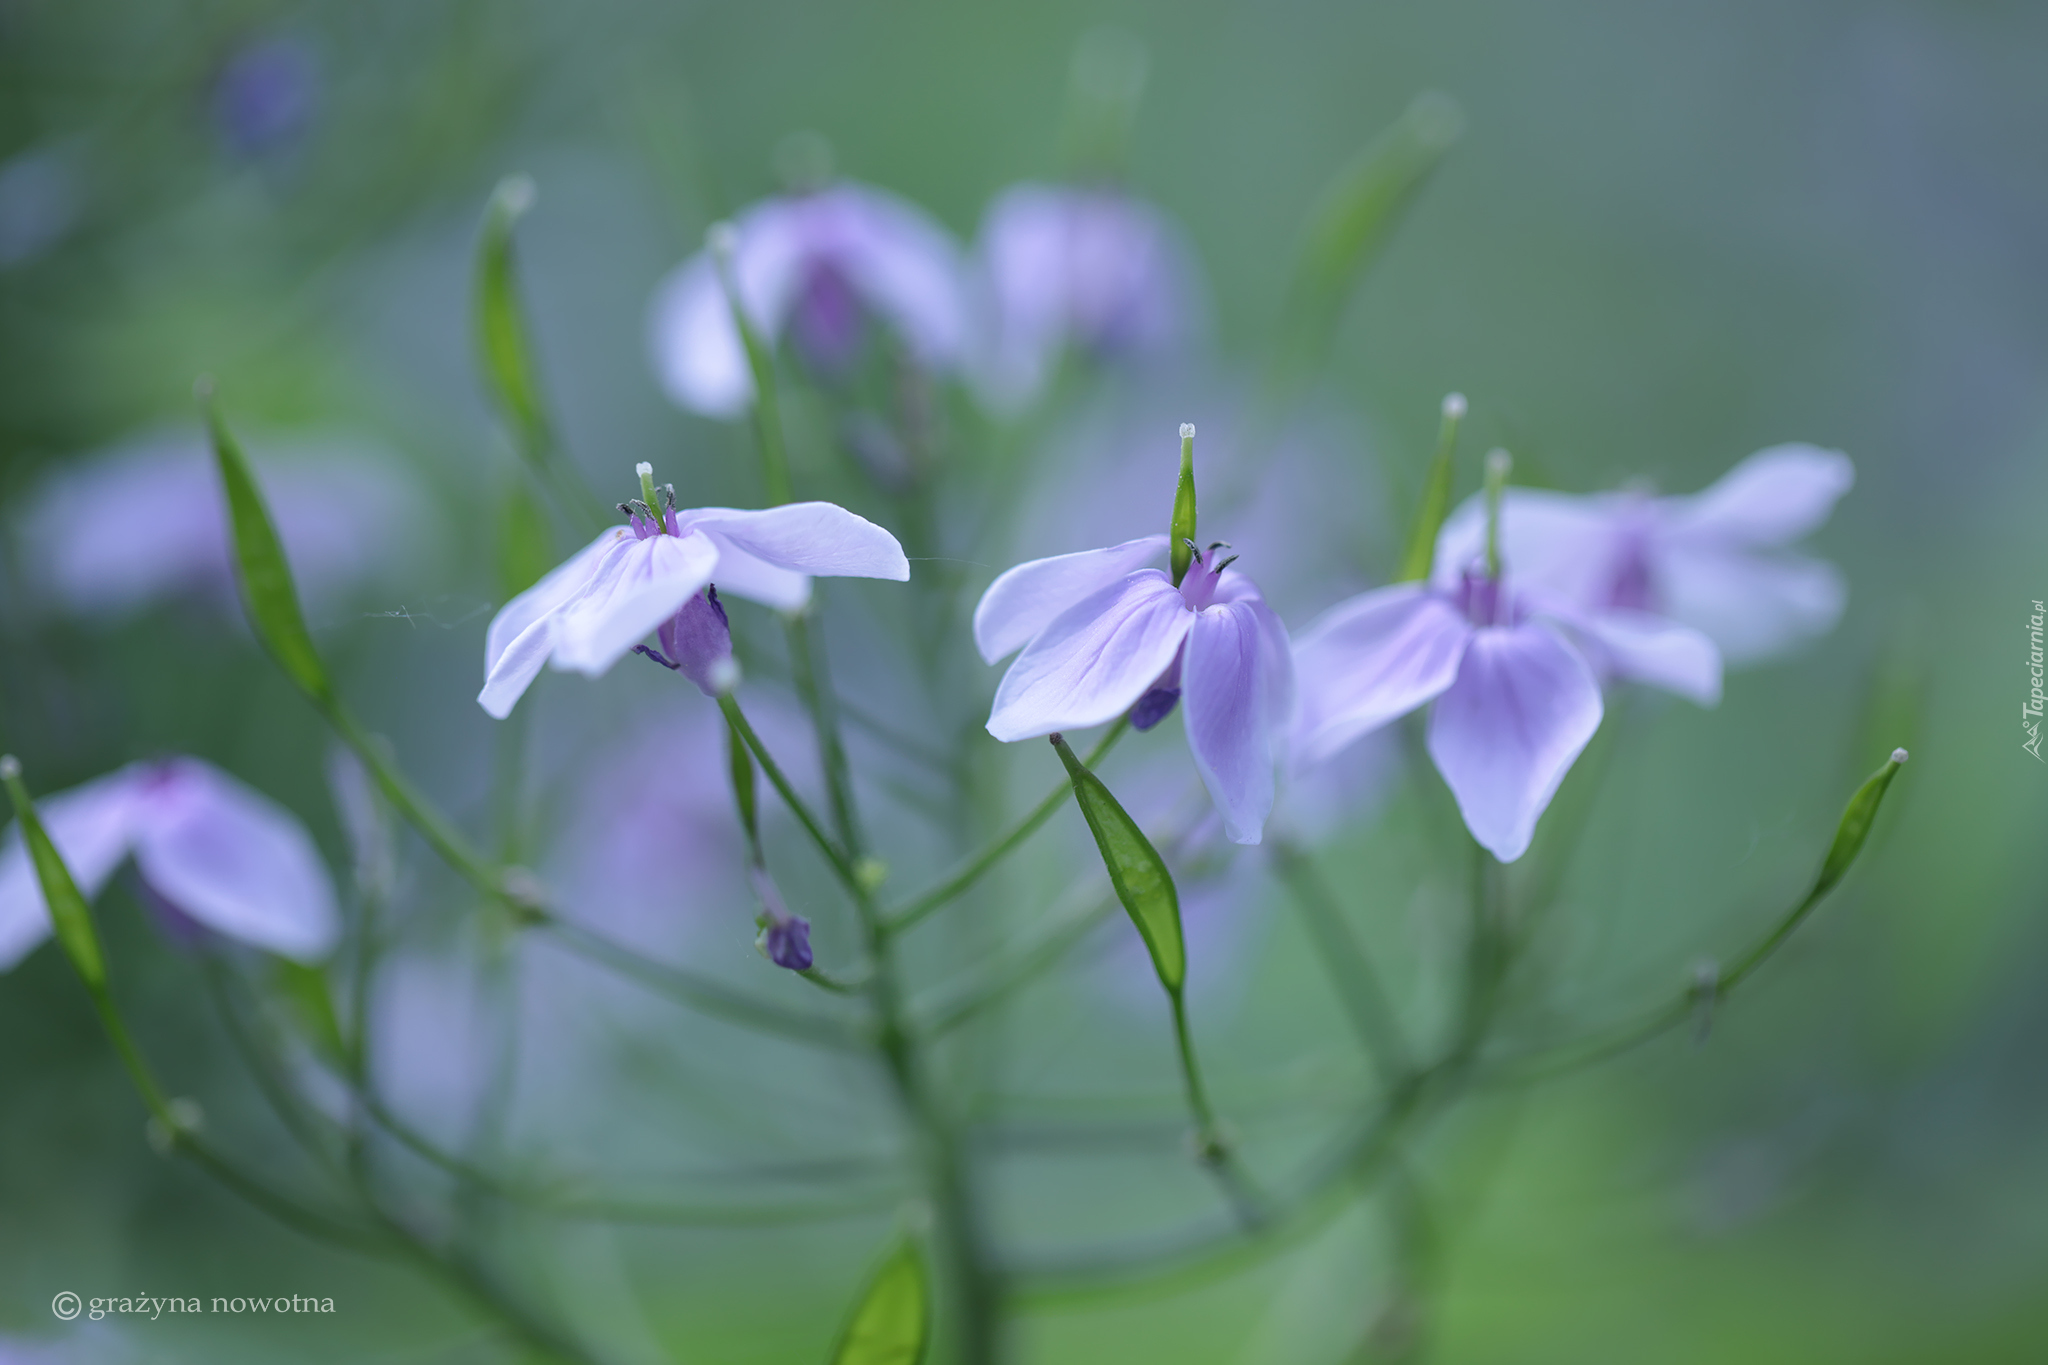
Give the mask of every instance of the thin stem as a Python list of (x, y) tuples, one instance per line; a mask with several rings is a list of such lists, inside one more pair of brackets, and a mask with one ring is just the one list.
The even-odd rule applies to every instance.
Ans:
[(788, 807), (826, 858), (842, 883), (859, 898), (864, 895), (849, 856), (826, 833), (809, 807), (798, 794), (742, 712), (736, 699), (729, 693), (718, 698), (718, 704), (735, 732), (740, 736)]
[(1408, 1066), (1407, 1051), (1382, 981), (1352, 931), (1333, 892), (1308, 855), (1285, 841), (1274, 843), (1274, 861), (1319, 948), (1318, 957), (1345, 1008), (1354, 1030), (1385, 1076), (1399, 1074)]
[[(1000, 861), (1031, 837), (1072, 796), (1072, 783), (1063, 781), (1012, 827), (946, 879), (883, 917), (883, 927), (888, 934), (898, 934), (963, 894)], [(1103, 736), (1081, 762), (1093, 770), (1128, 729), (1128, 718), (1119, 719)]]
[(863, 1045), (860, 1034), (839, 1021), (823, 1016), (790, 1010), (754, 998), (687, 969), (656, 962), (588, 929), (564, 919), (550, 918), (540, 926), (572, 952), (703, 1012), (783, 1037), (841, 1050), (859, 1050)]
[(858, 861), (865, 847), (857, 819), (848, 764), (821, 648), (814, 647), (812, 620), (807, 613), (785, 617), (794, 681), (800, 697), (812, 717), (833, 817), (840, 844), (849, 858)]
[(387, 802), (413, 826), (446, 863), (488, 896), (505, 897), (506, 890), (501, 872), (421, 795), (378, 743), (339, 701), (330, 701), (321, 706), (332, 728), (365, 765)]
[(1245, 1228), (1257, 1227), (1269, 1218), (1264, 1196), (1259, 1193), (1236, 1157), (1209, 1102), (1189, 1030), (1183, 990), (1175, 989), (1169, 992), (1174, 1022), (1177, 1050), (1187, 1091), (1188, 1105), (1198, 1127), (1195, 1135), (1198, 1159), (1217, 1179)]

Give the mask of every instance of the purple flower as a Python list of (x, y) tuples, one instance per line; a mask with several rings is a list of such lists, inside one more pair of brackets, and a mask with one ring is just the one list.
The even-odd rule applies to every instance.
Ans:
[[(832, 375), (857, 361), (867, 318), (877, 318), (897, 335), (920, 364), (937, 369), (950, 368), (962, 358), (968, 334), (963, 271), (957, 246), (944, 228), (915, 206), (878, 189), (842, 181), (814, 191), (766, 200), (744, 211), (734, 223), (732, 277), (751, 323), (770, 346), (787, 331), (808, 365)], [(753, 401), (754, 387), (749, 365), (710, 250), (693, 255), (658, 287), (649, 312), (650, 347), (657, 374), (672, 399), (684, 408), (716, 417), (736, 417)]]
[(1362, 594), (1330, 609), (1307, 630), (1294, 650), (1302, 690), (1295, 749), (1302, 762), (1317, 763), (1383, 725), (1435, 699), (1426, 744), (1475, 838), (1504, 862), (1525, 853), (1539, 817), (1603, 716), (1600, 682), (1590, 655), (1606, 673), (1666, 688), (1708, 706), (1719, 700), (1720, 666), (1713, 644), (1697, 632), (1639, 611), (1590, 612), (1522, 593), (1508, 580), (1490, 577), (1476, 564), (1462, 571), (1453, 587), (1406, 583)]
[(1184, 702), (1187, 737), (1199, 772), (1235, 843), (1257, 843), (1274, 798), (1274, 735), (1293, 703), (1293, 678), (1285, 630), (1251, 581), (1218, 556), (1219, 544), (1197, 554), (1179, 588), (1159, 569), (1142, 567), (1166, 549), (1167, 536), (1155, 535), (1107, 548), (1033, 561), (1009, 569), (990, 586), (974, 612), (975, 642), (987, 663), (1023, 649), (999, 685), (987, 730), (1005, 742), (1100, 724), (1128, 712), (1134, 725), (1146, 729)]
[[(307, 832), (289, 812), (210, 765), (189, 757), (134, 764), (38, 803), (39, 814), (83, 895), (93, 899), (130, 854), (148, 894), (179, 916), (207, 930), (301, 961), (313, 962), (327, 955), (339, 932), (332, 883)], [(12, 830), (0, 855), (0, 970), (10, 967), (50, 932), (48, 909), (19, 832)]]
[[(65, 463), (42, 481), (17, 519), (34, 591), (72, 614), (88, 618), (124, 614), (176, 595), (198, 595), (233, 610), (234, 572), (218, 473), (204, 441), (184, 435), (150, 437)], [(406, 560), (408, 548), (426, 541), (419, 491), (383, 457), (351, 444), (299, 441), (285, 449), (282, 458), (258, 457), (257, 471), (298, 584), (314, 611), (331, 602), (348, 586)], [(116, 535), (94, 534), (114, 506), (129, 510)]]
[(1018, 407), (1038, 393), (1065, 346), (1073, 345), (1099, 356), (1161, 353), (1188, 341), (1202, 330), (1204, 311), (1198, 271), (1178, 228), (1153, 206), (1112, 189), (1021, 184), (1000, 194), (983, 219), (978, 246), (977, 279), (984, 316), (977, 368), (983, 392), (997, 407)]
[[(1817, 528), (1854, 481), (1853, 465), (1842, 453), (1794, 443), (1758, 451), (1698, 495), (1659, 498), (1631, 489), (1582, 497), (1520, 488), (1506, 492), (1501, 525), (1501, 551), (1519, 583), (1595, 611), (1621, 609), (1652, 612), (1693, 627), (1711, 638), (1729, 663), (1746, 663), (1775, 655), (1831, 628), (1842, 612), (1847, 590), (1833, 565), (1784, 549)], [(1437, 545), (1437, 577), (1441, 581), (1477, 555), (1485, 535), (1485, 508), (1476, 497), (1447, 520)]]
[(487, 680), (477, 699), (488, 713), (502, 720), (550, 659), (556, 668), (598, 677), (657, 629), (671, 660), (708, 691), (722, 690), (736, 680), (723, 613), (707, 592), (714, 578), (725, 591), (785, 610), (796, 610), (808, 602), (811, 575), (908, 579), (908, 563), (897, 540), (885, 530), (829, 502), (807, 502), (754, 511), (714, 508), (662, 511), (659, 524), (635, 509), (627, 526), (608, 531), (499, 610), (487, 633)]

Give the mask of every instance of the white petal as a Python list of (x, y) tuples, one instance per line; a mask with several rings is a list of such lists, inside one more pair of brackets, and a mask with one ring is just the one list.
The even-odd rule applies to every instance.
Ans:
[(211, 766), (194, 759), (178, 759), (157, 768), (154, 787), (143, 796), (136, 832), (136, 868), (152, 889), (180, 911), (218, 933), (307, 963), (325, 956), (339, 936), (339, 920), (331, 880), (308, 833), (291, 813)]
[(1193, 616), (1165, 573), (1143, 569), (1071, 607), (1048, 625), (1014, 662), (998, 688), (987, 731), (1006, 742), (1104, 723), (1128, 710), (1172, 660), (1193, 623)]
[(1474, 632), (1453, 685), (1437, 700), (1428, 731), (1428, 748), (1475, 838), (1504, 863), (1526, 852), (1538, 820), (1571, 765), (1599, 726), (1603, 710), (1598, 684), (1582, 657), (1544, 625), (1528, 624), (1510, 629), (1484, 629)]
[(554, 618), (555, 642), (553, 658), (556, 667), (598, 677), (642, 641), (712, 579), (719, 554), (706, 535), (661, 535), (621, 542), (608, 552), (583, 593), (563, 606)]
[(899, 542), (889, 531), (830, 502), (813, 501), (756, 510), (703, 508), (677, 514), (684, 535), (694, 528), (712, 532), (756, 558), (782, 568), (819, 576), (853, 576), (906, 581), (910, 570)]
[(615, 527), (600, 534), (588, 545), (502, 606), (489, 625), (486, 641), (486, 675), (496, 675), (506, 650), (544, 616), (550, 615), (585, 589), (608, 548), (632, 538), (633, 533), (625, 527)]
[(719, 558), (714, 582), (721, 595), (734, 595), (784, 611), (798, 611), (808, 603), (812, 592), (810, 575), (768, 562), (746, 552), (721, 533), (705, 528), (698, 528), (718, 548)]
[[(38, 816), (84, 898), (94, 899), (129, 851), (133, 839), (137, 782), (145, 770), (143, 765), (132, 765), (36, 803)], [(9, 969), (51, 931), (47, 905), (17, 822), (10, 827), (0, 850), (0, 972)]]
[(554, 651), (559, 611), (536, 620), (497, 656), (477, 697), (478, 704), (495, 719), (505, 719), (535, 679)]
[(1665, 500), (1660, 509), (1674, 538), (1691, 544), (1782, 545), (1800, 539), (1821, 525), (1854, 482), (1854, 466), (1845, 454), (1805, 444), (1787, 444), (1764, 449), (1746, 458), (1711, 486), (1694, 496)]
[(985, 662), (991, 663), (1023, 647), (1069, 607), (1115, 583), (1155, 559), (1166, 546), (1168, 538), (1160, 533), (1110, 547), (1021, 563), (1004, 572), (986, 589), (972, 617), (976, 644)]
[(1194, 616), (1183, 667), (1183, 699), (1186, 733), (1199, 773), (1224, 820), (1227, 837), (1239, 844), (1257, 844), (1274, 799), (1273, 723), (1276, 698), (1290, 686), (1284, 674), (1276, 675), (1272, 636), (1279, 628), (1262, 602), (1255, 598), (1215, 604)]
[(1403, 584), (1366, 593), (1336, 606), (1315, 621), (1295, 645), (1295, 665), (1301, 697), (1296, 745), (1303, 762), (1321, 762), (1367, 733), (1428, 702), (1452, 684), (1473, 628), (1441, 595), (1420, 584)]
[(1776, 655), (1832, 628), (1845, 607), (1847, 588), (1838, 570), (1831, 564), (1793, 553), (1672, 547), (1660, 560), (1660, 586), (1666, 610), (1671, 617), (1701, 631), (1714, 641), (1727, 663), (1735, 666)]
[(1663, 617), (1640, 611), (1614, 610), (1602, 612), (1574, 612), (1557, 614), (1579, 642), (1596, 671), (1662, 688), (1705, 706), (1717, 705), (1721, 695), (1722, 673), (1720, 653), (1706, 634)]

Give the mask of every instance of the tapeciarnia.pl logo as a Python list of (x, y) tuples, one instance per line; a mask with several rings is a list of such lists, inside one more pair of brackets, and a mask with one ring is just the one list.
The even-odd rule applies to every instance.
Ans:
[(2031, 676), (2031, 686), (2028, 700), (2023, 705), (2022, 721), (2026, 736), (2022, 747), (2039, 761), (2045, 761), (2041, 753), (2041, 722), (2048, 697), (2044, 697), (2044, 618), (2048, 618), (2048, 608), (2042, 600), (2033, 600), (2029, 627), (2030, 648), (2027, 661)]

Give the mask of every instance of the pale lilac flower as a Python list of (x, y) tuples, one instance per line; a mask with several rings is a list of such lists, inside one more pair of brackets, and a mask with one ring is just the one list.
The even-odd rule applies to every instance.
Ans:
[[(1853, 464), (1840, 452), (1790, 443), (1758, 451), (1699, 494), (1664, 498), (1633, 489), (1583, 496), (1517, 488), (1506, 491), (1501, 524), (1501, 552), (1519, 583), (1596, 611), (1614, 608), (1651, 612), (1691, 626), (1713, 640), (1728, 663), (1747, 663), (1775, 655), (1832, 628), (1844, 606), (1847, 591), (1836, 567), (1785, 548), (1817, 528), (1854, 481)], [(1436, 577), (1443, 582), (1477, 554), (1485, 536), (1485, 508), (1477, 497), (1448, 518), (1437, 546)]]
[(1229, 568), (1218, 544), (1198, 552), (1179, 588), (1160, 569), (1144, 567), (1166, 548), (1167, 537), (1157, 534), (1107, 548), (1027, 562), (1005, 572), (987, 590), (974, 613), (975, 642), (987, 663), (1023, 649), (999, 685), (987, 730), (1004, 742), (1097, 725), (1128, 713), (1135, 728), (1149, 729), (1184, 701), (1186, 729), (1195, 764), (1235, 843), (1258, 843), (1274, 798), (1274, 739), (1293, 702), (1293, 675), (1285, 630), (1249, 578)]
[[(962, 360), (968, 337), (966, 294), (959, 249), (944, 227), (907, 201), (872, 187), (841, 181), (821, 189), (770, 199), (748, 208), (732, 225), (732, 279), (752, 325), (770, 346), (786, 333), (806, 363), (825, 374), (840, 374), (857, 360), (869, 318), (888, 326), (922, 366), (948, 370)], [(652, 302), (648, 330), (655, 369), (670, 397), (684, 408), (716, 417), (736, 417), (752, 403), (753, 378), (710, 248), (691, 257), (659, 286)]]
[(1540, 816), (1604, 715), (1600, 684), (1589, 655), (1613, 676), (1647, 682), (1711, 706), (1719, 697), (1721, 665), (1711, 642), (1696, 631), (1636, 610), (1590, 611), (1520, 591), (1511, 579), (1487, 577), (1482, 565), (1471, 565), (1448, 587), (1410, 583), (1377, 589), (1336, 605), (1310, 626), (1295, 648), (1302, 702), (1295, 734), (1297, 759), (1320, 763), (1370, 731), (1434, 700), (1426, 744), (1476, 840), (1505, 862), (1525, 853)]
[[(37, 803), (38, 814), (83, 895), (91, 900), (131, 854), (143, 886), (172, 919), (304, 962), (319, 961), (332, 947), (339, 932), (333, 885), (310, 837), (292, 814), (204, 761), (182, 757), (137, 763)], [(19, 831), (12, 829), (0, 854), (0, 971), (12, 966), (51, 931), (47, 906)]]
[(737, 676), (726, 639), (721, 653), (723, 609), (712, 605), (708, 591), (714, 581), (725, 591), (784, 610), (798, 610), (808, 601), (811, 575), (907, 579), (910, 571), (900, 545), (889, 532), (831, 503), (809, 501), (755, 511), (714, 508), (662, 511), (659, 524), (634, 509), (629, 526), (610, 529), (497, 612), (487, 634), (487, 680), (477, 700), (492, 717), (505, 718), (545, 664), (598, 677), (658, 629), (665, 647), (684, 656), (661, 661), (683, 668), (709, 692), (728, 689)]
[(1194, 258), (1175, 224), (1153, 206), (1113, 189), (1022, 184), (1003, 192), (985, 214), (977, 246), (976, 281), (982, 313), (977, 372), (984, 393), (997, 408), (1019, 407), (1038, 393), (1065, 348), (1071, 346), (1100, 357), (1161, 354), (1178, 348), (1202, 332), (1205, 310)]
[[(31, 593), (71, 614), (99, 619), (122, 615), (175, 596), (198, 596), (234, 610), (233, 550), (212, 451), (197, 435), (147, 436), (97, 454), (65, 461), (42, 481), (16, 519)], [(427, 537), (420, 491), (381, 453), (350, 442), (302, 439), (273, 444), (253, 460), (300, 592), (314, 611), (331, 604), (355, 583), (387, 573)], [(119, 535), (91, 533), (118, 515)]]

